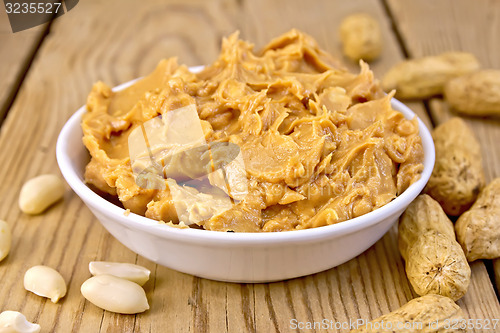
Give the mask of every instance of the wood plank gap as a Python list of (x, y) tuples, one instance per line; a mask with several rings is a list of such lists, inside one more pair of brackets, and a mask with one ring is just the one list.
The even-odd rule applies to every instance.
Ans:
[(387, 0), (380, 0), (381, 5), (387, 16), (390, 22), (391, 26), (391, 28), (394, 34), (402, 52), (403, 56), (407, 59), (411, 57), (407, 46), (403, 38), (399, 28), (392, 12), (388, 4), (387, 5)]
[(51, 20), (47, 23), (45, 28), (43, 32), (40, 36), (35, 46), (31, 51), (31, 52), (24, 62), (19, 74), (13, 83), (13, 88), (12, 88), (3, 105), (0, 105), (0, 129), (10, 110), (15, 101), (28, 73), (31, 68), (35, 58), (38, 53), (45, 39), (50, 32), (51, 26), (54, 20), (54, 15)]
[(229, 331), (229, 325), (228, 320), (229, 322), (228, 315), (228, 293), (227, 288), (226, 286), (225, 293), (225, 323), (226, 333), (230, 332)]
[[(397, 43), (400, 48), (403, 55), (406, 60), (412, 57), (406, 43), (400, 30), (397, 21), (394, 16), (393, 12), (391, 10), (389, 5), (386, 0), (380, 0), (381, 5), (387, 16), (389, 20), (391, 28), (397, 41)], [(437, 127), (436, 126), (436, 122), (430, 109), (428, 101), (424, 99), (423, 103), (422, 103), (424, 107), (433, 128)]]
[(252, 333), (257, 333), (257, 329), (256, 312), (255, 291), (255, 289), (253, 285), (252, 286), (251, 290), (252, 288), (253, 305), (253, 324), (254, 332)]
[(485, 266), (495, 292), (498, 300), (500, 301), (500, 295), (498, 287), (499, 287), (498, 283), (494, 283), (496, 282), (496, 278), (494, 264), (493, 260), (483, 260), (483, 262)]
[(431, 108), (429, 102), (429, 100), (423, 100), (422, 103), (423, 104), (433, 128), (437, 127), (438, 123), (438, 121), (439, 120), (435, 119), (435, 116), (432, 111), (431, 113)]

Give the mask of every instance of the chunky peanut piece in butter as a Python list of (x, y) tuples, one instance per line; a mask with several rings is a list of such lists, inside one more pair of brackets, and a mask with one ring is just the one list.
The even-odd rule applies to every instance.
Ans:
[[(199, 73), (191, 73), (187, 67), (178, 65), (175, 59), (162, 60), (153, 73), (121, 91), (114, 92), (102, 82), (96, 83), (88, 97), (87, 111), (82, 120), (83, 140), (92, 157), (85, 170), (85, 181), (108, 199), (117, 198), (126, 209), (153, 219), (184, 227), (188, 224), (209, 230), (247, 232), (297, 230), (334, 224), (365, 214), (388, 203), (419, 178), (423, 168), (423, 150), (416, 119), (410, 120), (391, 108), (390, 100), (393, 94), (384, 95), (368, 66), (362, 62), (360, 74), (350, 73), (319, 48), (315, 40), (300, 32), (293, 30), (272, 41), (259, 52), (253, 52), (253, 45), (241, 40), (234, 34), (224, 40), (219, 58)], [(240, 148), (243, 164), (225, 168), (224, 178), (210, 176), (210, 184), (221, 189), (216, 193), (204, 193), (193, 187), (182, 186), (168, 177), (142, 178), (134, 174), (129, 146), (129, 135), (138, 128), (158, 117), (163, 119), (176, 110), (189, 106), (195, 107), (206, 144), (230, 143)], [(186, 159), (162, 169), (163, 173), (186, 175), (196, 170), (195, 159)], [(224, 180), (242, 172), (245, 177), (244, 191), (229, 191), (223, 187)], [(229, 196), (230, 202), (220, 199), (223, 195)]]

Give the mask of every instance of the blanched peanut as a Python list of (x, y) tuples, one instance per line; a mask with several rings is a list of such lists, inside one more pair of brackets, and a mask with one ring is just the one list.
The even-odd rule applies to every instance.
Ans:
[(149, 309), (149, 305), (144, 290), (137, 284), (133, 282), (110, 275), (97, 275), (84, 282), (81, 287), (81, 293), (86, 299), (95, 305), (105, 310), (118, 313), (129, 314), (141, 313)]
[(364, 13), (360, 13), (356, 14), (350, 15), (343, 20), (340, 26), (340, 36), (343, 46), (343, 51), (346, 56), (355, 61), (362, 59), (368, 61), (374, 60), (380, 55), (382, 48), (382, 38), (379, 23), (371, 15)]
[(41, 329), (40, 325), (29, 322), (23, 314), (19, 312), (15, 311), (5, 311), (0, 314), (0, 333), (38, 333)]
[(9, 224), (8, 224), (4, 221), (0, 220), (0, 261), (2, 261), (8, 254), (10, 250), (11, 246), (11, 232)]
[(89, 262), (89, 270), (92, 275), (102, 275), (106, 274), (125, 279), (136, 283), (142, 286), (149, 280), (150, 272), (149, 270), (141, 266), (133, 264), (127, 263), (110, 262), (100, 261)]
[(39, 266), (35, 266), (26, 271), (24, 278), (24, 288), (29, 291), (30, 291), (39, 296), (50, 298), (53, 303), (57, 303), (59, 299), (65, 296), (67, 289), (65, 281), (59, 272), (49, 267), (40, 265)]
[(46, 174), (28, 180), (22, 187), (19, 198), (19, 207), (24, 213), (36, 215), (41, 213), (47, 209), (50, 206), (62, 198), (64, 194), (65, 188), (64, 183), (60, 177), (52, 174)]

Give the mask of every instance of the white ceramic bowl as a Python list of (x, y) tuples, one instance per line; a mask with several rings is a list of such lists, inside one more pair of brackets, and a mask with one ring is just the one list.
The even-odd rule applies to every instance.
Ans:
[[(58, 164), (63, 175), (67, 182), (109, 232), (125, 246), (142, 256), (157, 263), (182, 272), (210, 279), (235, 282), (265, 282), (288, 279), (316, 273), (339, 265), (353, 258), (366, 250), (384, 235), (425, 186), (432, 172), (435, 156), (432, 136), (419, 118), (419, 128), (425, 154), (424, 169), (420, 179), (394, 200), (381, 208), (359, 217), (333, 225), (311, 229), (276, 233), (230, 233), (191, 229), (179, 229), (161, 224), (154, 220), (132, 213), (126, 216), (125, 210), (105, 200), (85, 185), (83, 175), (85, 166), (89, 160), (89, 155), (82, 142), (81, 117), (87, 110), (82, 106), (67, 122), (59, 135), (56, 152)], [(393, 98), (392, 107), (404, 114), (406, 118), (411, 119), (416, 115), (406, 106)], [(115, 88), (117, 90), (123, 89), (133, 83), (132, 81)]]

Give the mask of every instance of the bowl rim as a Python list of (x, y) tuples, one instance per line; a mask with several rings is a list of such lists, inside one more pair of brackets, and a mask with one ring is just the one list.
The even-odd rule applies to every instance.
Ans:
[[(331, 225), (307, 229), (276, 232), (264, 232), (234, 233), (197, 229), (184, 229), (173, 227), (158, 221), (133, 213), (126, 215), (126, 210), (108, 201), (93, 191), (84, 183), (77, 170), (72, 167), (70, 158), (67, 153), (69, 138), (76, 134), (80, 135), (81, 131), (74, 129), (79, 129), (82, 115), (86, 112), (86, 105), (79, 108), (64, 125), (59, 135), (56, 146), (56, 156), (59, 167), (64, 178), (77, 195), (86, 203), (97, 207), (108, 218), (114, 219), (132, 229), (139, 230), (165, 238), (189, 242), (201, 242), (205, 244), (238, 244), (242, 245), (257, 244), (272, 244), (313, 242), (353, 233), (381, 222), (385, 219), (400, 213), (418, 196), (425, 186), (433, 170), (435, 159), (435, 150), (431, 134), (421, 119), (408, 107), (392, 97), (391, 106), (394, 110), (402, 113), (407, 119), (417, 118), (424, 153), (423, 170), (419, 179), (393, 200), (385, 205), (361, 216)], [(124, 89), (141, 78), (137, 78), (117, 86), (112, 91), (118, 91)], [(200, 70), (204, 66), (199, 66), (190, 69), (194, 72)], [(82, 149), (84, 146), (80, 139)]]

